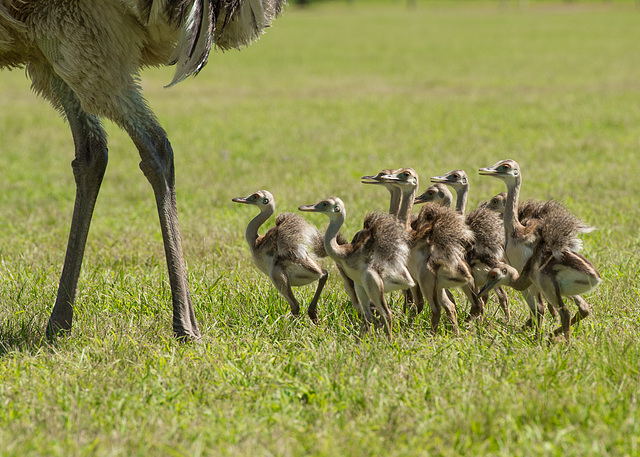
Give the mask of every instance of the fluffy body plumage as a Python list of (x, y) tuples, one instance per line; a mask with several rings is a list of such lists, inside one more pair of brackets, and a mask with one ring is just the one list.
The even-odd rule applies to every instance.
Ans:
[[(574, 252), (579, 252), (583, 246), (578, 234), (591, 233), (595, 228), (586, 224), (573, 214), (560, 202), (553, 200), (543, 201), (530, 199), (518, 204), (517, 218), (524, 227), (532, 220), (542, 240), (557, 254), (564, 249), (568, 249)], [(508, 193), (502, 192), (492, 198), (486, 207), (503, 217)]]
[(318, 229), (312, 226), (296, 213), (280, 213), (275, 220), (276, 225), (268, 230), (264, 235), (259, 235), (258, 230), (275, 212), (275, 202), (271, 193), (265, 190), (261, 190), (246, 197), (233, 198), (234, 202), (254, 205), (260, 209), (260, 213), (248, 224), (245, 234), (256, 267), (270, 278), (275, 287), (287, 300), (294, 316), (299, 316), (299, 304), (290, 287), (303, 286), (318, 281), (316, 292), (309, 306), (308, 313), (313, 321), (317, 323), (317, 302), (328, 277), (327, 271), (320, 266), (317, 259), (326, 257), (323, 239)]
[[(521, 273), (511, 266), (507, 264), (500, 265), (489, 272), (487, 286), (481, 291), (481, 295), (499, 284), (504, 284), (519, 290), (526, 290), (532, 283), (538, 288), (552, 307), (557, 308), (561, 319), (561, 326), (554, 331), (555, 336), (562, 333), (568, 342), (570, 338), (570, 327), (590, 315), (590, 305), (580, 296), (593, 290), (601, 281), (600, 275), (592, 263), (580, 254), (564, 249), (559, 256), (553, 254), (549, 248), (540, 242), (536, 247), (532, 256), (527, 262)], [(570, 297), (578, 305), (579, 311), (571, 318), (562, 297)]]
[[(279, 0), (111, 0), (97, 2), (90, 0), (4, 0), (0, 5), (0, 67), (26, 67), (35, 69), (33, 76), (38, 76), (38, 65), (52, 66), (54, 73), (63, 78), (83, 101), (90, 95), (83, 87), (92, 90), (101, 89), (96, 83), (99, 78), (103, 88), (98, 95), (110, 98), (123, 88), (123, 82), (132, 83), (139, 69), (146, 66), (177, 65), (173, 84), (199, 72), (207, 62), (212, 46), (223, 50), (251, 45), (281, 10), (285, 1)], [(104, 112), (105, 100), (100, 98), (95, 111), (85, 106), (86, 111), (98, 115), (112, 117)], [(91, 79), (82, 85), (82, 75)]]
[[(465, 221), (474, 235), (474, 242), (467, 252), (467, 261), (471, 267), (475, 285), (480, 286), (485, 284), (487, 272), (498, 263), (504, 261), (504, 244), (505, 240), (504, 227), (501, 218), (482, 205), (465, 216), (470, 184), (468, 176), (463, 169), (455, 169), (441, 176), (432, 177), (430, 181), (444, 184), (454, 189), (456, 193), (456, 211), (465, 217)], [(507, 319), (510, 319), (510, 314), (507, 295), (502, 288), (498, 288), (494, 291), (498, 297), (499, 303)], [(477, 307), (472, 307), (471, 315), (475, 317), (484, 314), (484, 300), (480, 300)], [(470, 292), (465, 290), (466, 294), (472, 299)]]
[(458, 334), (457, 312), (454, 304), (447, 294), (446, 288), (467, 288), (471, 294), (471, 299), (475, 300), (475, 295), (472, 290), (473, 284), (473, 278), (470, 268), (465, 259), (465, 253), (473, 241), (473, 234), (468, 228), (459, 214), (452, 210), (439, 204), (430, 202), (424, 204), (413, 225), (414, 229), (412, 234), (411, 253), (408, 266), (413, 275), (417, 278), (423, 295), (431, 307), (431, 320), (432, 332), (436, 333), (443, 307), (452, 324), (454, 333)]
[(428, 243), (432, 245), (431, 256), (439, 262), (452, 263), (457, 259), (465, 257), (466, 251), (474, 242), (474, 235), (460, 215), (450, 209), (437, 204), (428, 203), (423, 205), (418, 215), (415, 225), (415, 231), (412, 237), (412, 246)]
[[(389, 175), (382, 176), (382, 180), (393, 184), (401, 188), (402, 196), (398, 217), (411, 235), (411, 249), (407, 265), (412, 276), (419, 285), (420, 294), (413, 293), (427, 300), (431, 309), (432, 332), (436, 332), (439, 324), (441, 308), (444, 307), (456, 333), (458, 332), (457, 315), (454, 303), (447, 297), (447, 288), (461, 287), (468, 292), (473, 303), (477, 303), (477, 298), (469, 286), (473, 281), (469, 267), (464, 257), (466, 246), (474, 238), (458, 214), (443, 206), (427, 203), (416, 218), (412, 221), (411, 212), (419, 184), (418, 174), (411, 168), (402, 168)], [(416, 311), (421, 312), (423, 303), (420, 299), (416, 304)]]
[(393, 215), (378, 213), (369, 213), (365, 219), (362, 230), (355, 235), (351, 243), (338, 244), (337, 235), (346, 218), (344, 203), (338, 197), (331, 197), (310, 205), (304, 205), (298, 208), (302, 211), (319, 212), (328, 216), (330, 221), (324, 237), (324, 243), (327, 254), (334, 260), (341, 274), (353, 283), (355, 289), (345, 288), (363, 320), (362, 332), (367, 332), (372, 319), (369, 303), (373, 303), (380, 314), (384, 318), (387, 332), (391, 334), (391, 315), (383, 294), (391, 291), (410, 288), (415, 285), (405, 265), (409, 254), (409, 236), (403, 225)]
[(282, 0), (1, 0), (0, 5), (0, 68), (25, 68), (35, 91), (49, 101), (68, 120), (75, 144), (75, 158), (72, 164), (76, 185), (76, 198), (64, 265), (56, 299), (47, 329), (49, 338), (71, 330), (77, 284), (94, 207), (108, 161), (107, 138), (100, 118), (111, 119), (128, 133), (138, 149), (141, 159), (140, 167), (153, 188), (159, 215), (172, 292), (174, 333), (178, 338), (196, 339), (200, 337), (187, 281), (177, 216), (173, 151), (165, 133), (142, 96), (139, 81), (139, 70), (145, 66), (178, 65), (172, 84), (198, 73), (206, 63), (212, 47), (227, 48), (247, 45), (261, 33), (281, 7)]
[(398, 270), (403, 261), (403, 253), (409, 241), (409, 235), (392, 215), (376, 212), (370, 212), (365, 217), (363, 221), (363, 229), (355, 234), (348, 248), (354, 251), (360, 250), (366, 258), (381, 268), (385, 265), (389, 265), (392, 270)]
[[(558, 260), (564, 251), (576, 252), (580, 248), (581, 243), (577, 235), (594, 229), (579, 221), (577, 217), (573, 216), (565, 207), (557, 202), (529, 203), (525, 212), (528, 216), (522, 224), (519, 218), (519, 206), (518, 202), (521, 183), (521, 176), (520, 167), (515, 161), (507, 159), (499, 162), (490, 167), (480, 169), (481, 174), (498, 178), (504, 181), (507, 187), (503, 218), (506, 242), (505, 252), (509, 264), (520, 273), (537, 248), (550, 252)], [(535, 283), (531, 288), (523, 290), (523, 294), (536, 320), (539, 328), (544, 310), (541, 301), (535, 302), (539, 291)]]
[(466, 223), (474, 234), (474, 241), (473, 250), (471, 255), (475, 258), (490, 264), (494, 261), (501, 261), (504, 257), (505, 235), (502, 220), (498, 214), (485, 207), (480, 206), (468, 214), (465, 218)]
[[(268, 230), (264, 237), (266, 243), (275, 238), (278, 255), (293, 260), (311, 256), (316, 259), (320, 259), (327, 256), (324, 246), (322, 235), (316, 227), (312, 226), (303, 218), (297, 214), (289, 212), (277, 214), (275, 221), (275, 226)], [(277, 236), (273, 233), (277, 231)]]
[[(363, 183), (368, 184), (376, 184), (384, 186), (390, 192), (390, 199), (389, 214), (396, 216), (403, 224), (407, 224), (412, 218), (410, 207), (407, 201), (403, 199), (403, 192), (400, 186), (394, 181), (386, 179), (400, 170), (390, 169), (384, 169), (375, 175), (371, 176), (364, 176), (361, 178)], [(414, 308), (419, 312), (422, 310), (424, 301), (417, 285), (409, 289), (403, 291), (404, 303), (404, 311), (410, 308)], [(400, 204), (404, 204), (402, 208)], [(399, 213), (403, 211), (402, 215)]]

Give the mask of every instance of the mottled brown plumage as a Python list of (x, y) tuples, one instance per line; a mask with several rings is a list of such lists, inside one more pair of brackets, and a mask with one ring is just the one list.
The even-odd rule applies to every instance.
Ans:
[[(518, 202), (521, 183), (521, 170), (517, 162), (508, 159), (500, 161), (490, 167), (480, 169), (481, 174), (498, 178), (504, 181), (507, 187), (507, 193), (505, 202), (503, 219), (505, 231), (506, 245), (505, 251), (507, 260), (518, 272), (522, 272), (525, 265), (536, 249), (548, 250), (556, 259), (560, 258), (565, 250), (575, 252), (580, 249), (581, 243), (577, 235), (594, 229), (582, 223), (578, 218), (574, 216), (562, 205), (554, 201), (539, 203), (535, 202), (527, 204), (524, 213), (526, 218), (523, 223), (519, 218), (519, 206)], [(537, 322), (539, 329), (544, 308), (541, 302), (536, 303), (535, 297), (539, 295), (535, 282), (532, 288), (523, 291), (524, 296)]]
[(409, 236), (402, 224), (393, 215), (378, 213), (371, 213), (366, 217), (364, 227), (355, 237), (351, 243), (340, 245), (336, 239), (338, 233), (346, 218), (344, 203), (337, 197), (331, 197), (310, 205), (299, 206), (300, 211), (320, 212), (328, 216), (330, 221), (324, 237), (325, 248), (328, 254), (336, 263), (342, 275), (353, 282), (353, 289), (345, 288), (362, 319), (362, 333), (367, 332), (372, 319), (369, 303), (373, 303), (377, 310), (384, 319), (387, 332), (391, 333), (391, 315), (384, 296), (386, 292), (412, 287), (414, 283), (406, 266), (406, 261), (409, 254)]
[(502, 220), (498, 214), (483, 206), (480, 206), (466, 215), (465, 221), (474, 234), (474, 240), (473, 249), (470, 253), (472, 258), (488, 262), (490, 264), (496, 261), (502, 261), (504, 257), (505, 234)]
[(442, 306), (453, 325), (454, 333), (458, 333), (457, 318), (457, 313), (454, 302), (448, 296), (445, 289), (460, 287), (465, 291), (471, 301), (473, 311), (478, 307), (477, 298), (473, 292), (474, 282), (471, 270), (465, 258), (466, 253), (473, 241), (473, 235), (464, 222), (463, 218), (453, 210), (436, 203), (428, 203), (423, 205), (414, 225), (415, 229), (412, 235), (412, 255), (410, 259), (410, 270), (419, 276), (419, 282), (421, 289), (431, 308), (431, 323), (433, 332), (437, 331)]
[[(568, 249), (574, 252), (579, 252), (581, 248), (581, 242), (577, 235), (584, 233), (589, 233), (595, 229), (586, 224), (569, 211), (562, 203), (554, 200), (542, 201), (533, 199), (529, 199), (518, 204), (517, 218), (522, 225), (526, 226), (530, 220), (538, 220), (545, 221), (544, 223), (534, 222), (539, 230), (540, 235), (547, 245), (554, 251)], [(502, 192), (493, 197), (486, 206), (503, 217), (508, 193)]]
[[(408, 206), (406, 200), (403, 202), (402, 190), (396, 182), (384, 178), (394, 174), (401, 170), (389, 169), (384, 169), (375, 175), (371, 176), (364, 176), (361, 178), (363, 183), (368, 184), (378, 184), (383, 186), (390, 192), (390, 199), (389, 214), (396, 216), (404, 224), (410, 223), (412, 217), (410, 208), (412, 205)], [(409, 307), (414, 308), (419, 312), (423, 309), (423, 299), (418, 285), (403, 291), (404, 303), (405, 312)], [(405, 205), (401, 209), (401, 203)]]
[[(590, 305), (580, 296), (593, 290), (601, 281), (600, 275), (592, 263), (580, 254), (564, 249), (559, 256), (555, 254), (541, 242), (536, 247), (532, 255), (523, 268), (521, 273), (508, 264), (499, 265), (489, 272), (487, 284), (479, 294), (483, 295), (501, 283), (521, 291), (529, 288), (532, 284), (536, 286), (553, 308), (557, 308), (561, 319), (561, 326), (555, 330), (554, 335), (563, 334), (566, 340), (570, 341), (570, 327), (590, 315)], [(563, 296), (572, 298), (579, 308), (578, 312), (571, 318), (568, 310), (563, 300)]]
[(327, 271), (322, 268), (318, 262), (318, 258), (326, 257), (322, 234), (296, 213), (280, 213), (275, 220), (276, 225), (268, 230), (264, 235), (259, 235), (258, 230), (275, 212), (275, 202), (272, 194), (264, 189), (245, 197), (232, 198), (234, 202), (256, 206), (261, 211), (247, 226), (245, 237), (250, 248), (255, 265), (268, 276), (276, 288), (287, 300), (294, 316), (299, 316), (299, 304), (290, 287), (307, 285), (318, 280), (318, 285), (314, 296), (309, 305), (308, 314), (313, 321), (317, 323), (317, 303), (328, 276)]
[[(460, 215), (446, 207), (431, 203), (425, 204), (416, 219), (410, 222), (410, 216), (419, 184), (418, 174), (411, 168), (401, 168), (390, 175), (382, 176), (383, 180), (394, 183), (402, 190), (401, 208), (399, 212), (399, 218), (411, 235), (411, 248), (408, 264), (409, 271), (419, 286), (422, 297), (427, 300), (431, 309), (432, 332), (436, 332), (439, 324), (441, 308), (444, 307), (456, 333), (458, 332), (457, 315), (454, 303), (447, 296), (446, 288), (461, 287), (469, 297), (472, 303), (472, 309), (477, 310), (478, 301), (472, 288), (473, 282), (469, 266), (465, 259), (465, 253), (473, 238)], [(416, 303), (418, 313), (422, 308), (422, 302)]]
[[(480, 287), (485, 284), (487, 271), (499, 262), (504, 261), (504, 228), (501, 218), (481, 205), (476, 209), (465, 216), (466, 207), (469, 191), (469, 180), (465, 170), (455, 169), (442, 176), (432, 177), (430, 181), (444, 184), (453, 188), (457, 194), (456, 205), (456, 211), (465, 217), (465, 221), (474, 235), (474, 241), (467, 253), (467, 261), (472, 268), (475, 284)], [(502, 288), (498, 288), (494, 291), (498, 297), (500, 306), (509, 321), (510, 315), (507, 295)], [(472, 309), (472, 316), (484, 314), (484, 300), (480, 300), (478, 309)]]

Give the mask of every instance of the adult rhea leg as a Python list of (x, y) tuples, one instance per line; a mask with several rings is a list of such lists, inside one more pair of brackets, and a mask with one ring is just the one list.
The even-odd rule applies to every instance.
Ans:
[(75, 159), (71, 161), (76, 185), (76, 195), (70, 231), (64, 263), (56, 299), (48, 324), (46, 333), (49, 339), (69, 331), (72, 326), (73, 306), (87, 238), (96, 201), (106, 168), (108, 160), (106, 135), (97, 117), (86, 114), (82, 109), (79, 100), (70, 88), (59, 78), (51, 76), (51, 94), (54, 99), (54, 104), (61, 106), (69, 123), (75, 146)]
[(126, 118), (121, 122), (138, 149), (141, 158), (140, 167), (153, 188), (159, 216), (172, 293), (173, 311), (173, 331), (176, 338), (199, 339), (200, 335), (190, 294), (179, 230), (175, 189), (175, 177), (173, 151), (166, 134), (153, 115), (143, 102), (140, 94), (134, 90), (126, 100), (136, 108), (126, 112)]

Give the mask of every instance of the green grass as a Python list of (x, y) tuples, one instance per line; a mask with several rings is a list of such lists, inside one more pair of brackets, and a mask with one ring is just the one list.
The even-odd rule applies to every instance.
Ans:
[[(0, 455), (177, 455), (256, 456), (475, 455), (640, 456), (638, 395), (640, 377), (639, 234), (640, 179), (640, 68), (637, 64), (638, 14), (633, 3), (533, 4), (527, 9), (499, 8), (497, 3), (420, 4), (412, 10), (403, 2), (352, 3), (289, 8), (259, 42), (241, 52), (215, 53), (201, 75), (167, 91), (173, 69), (149, 70), (143, 74), (144, 91), (175, 147), (181, 229), (196, 312), (204, 336), (202, 345), (180, 345), (171, 338), (170, 293), (152, 191), (138, 168), (139, 158), (129, 138), (110, 123), (110, 161), (96, 210), (79, 285), (73, 335), (47, 345), (42, 333), (55, 296), (73, 204), (72, 141), (66, 125), (46, 104), (30, 93), (22, 71), (3, 72), (0, 98)], [(231, 203), (231, 198), (264, 188), (274, 193), (280, 212), (332, 195), (341, 196), (347, 207), (346, 235), (355, 234), (366, 211), (387, 209), (387, 192), (360, 185), (359, 177), (387, 167), (412, 166), (421, 174), (424, 188), (429, 177), (462, 167), (471, 175), (471, 206), (504, 189), (499, 181), (479, 177), (475, 170), (504, 158), (515, 158), (524, 170), (522, 198), (557, 198), (599, 231), (584, 236), (584, 253), (599, 269), (605, 281), (588, 298), (594, 313), (574, 332), (572, 344), (539, 344), (517, 330), (528, 314), (524, 303), (512, 294), (513, 322), (505, 323), (495, 303), (489, 305), (487, 322), (455, 338), (446, 330), (432, 338), (426, 314), (408, 326), (397, 296), (392, 299), (397, 319), (393, 342), (376, 335), (357, 343), (358, 320), (348, 304), (334, 268), (320, 303), (321, 325), (289, 319), (287, 304), (253, 267), (242, 235), (253, 209)], [(314, 293), (312, 287), (296, 291), (306, 304)], [(304, 215), (320, 227), (327, 223), (319, 215)], [(462, 314), (469, 306), (459, 299)]]

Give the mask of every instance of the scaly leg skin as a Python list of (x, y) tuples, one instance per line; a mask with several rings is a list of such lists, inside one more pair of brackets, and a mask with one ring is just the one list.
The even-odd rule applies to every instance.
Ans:
[(318, 324), (317, 305), (319, 298), (328, 278), (328, 272), (324, 269), (322, 269), (322, 275), (318, 281), (317, 289), (311, 302), (308, 309), (308, 314), (312, 321), (316, 324)]
[(474, 291), (475, 287), (471, 287), (470, 285), (465, 285), (461, 288), (471, 303), (471, 307), (469, 316), (469, 320), (475, 319), (476, 320), (482, 320), (484, 315), (484, 301), (478, 298)]
[(570, 326), (578, 324), (581, 320), (585, 318), (589, 315), (591, 310), (590, 306), (582, 297), (578, 296), (573, 296), (572, 298), (578, 307), (578, 311), (571, 320)]
[(50, 71), (43, 70), (48, 76), (52, 92), (63, 109), (70, 126), (75, 146), (75, 158), (72, 163), (76, 186), (76, 195), (70, 231), (64, 263), (55, 303), (46, 330), (47, 338), (51, 340), (57, 336), (68, 334), (72, 328), (73, 308), (80, 271), (93, 212), (108, 160), (106, 135), (97, 117), (88, 115), (82, 110), (80, 102), (68, 86)]
[(554, 281), (555, 294), (549, 302), (550, 306), (556, 306), (561, 320), (561, 326), (554, 331), (553, 335), (557, 336), (562, 333), (567, 343), (570, 343), (570, 331), (571, 315), (564, 302), (561, 295), (558, 283)]
[(511, 321), (510, 320), (510, 316), (509, 301), (508, 296), (506, 292), (503, 287), (499, 286), (494, 289), (494, 292), (498, 298), (499, 304), (505, 316), (507, 322)]
[(369, 304), (369, 298), (364, 288), (359, 285), (354, 283), (355, 292), (357, 296), (358, 309), (361, 317), (360, 338), (362, 338), (369, 333), (373, 318)]
[(270, 276), (272, 282), (280, 294), (285, 297), (290, 306), (291, 314), (295, 317), (299, 317), (300, 313), (299, 312), (300, 306), (292, 291), (289, 280), (284, 269), (278, 266), (274, 266)]
[(459, 336), (460, 334), (459, 327), (457, 319), (457, 313), (455, 305), (449, 300), (446, 294), (442, 288), (437, 293), (438, 300), (444, 309), (447, 316), (452, 325), (452, 329), (455, 336)]
[(382, 318), (388, 338), (392, 339), (392, 323), (391, 314), (384, 297), (384, 287), (383, 282), (379, 275), (373, 271), (369, 271), (364, 277), (364, 286), (368, 295), (370, 300), (374, 303), (375, 307)]
[(410, 289), (411, 291), (414, 302), (408, 304), (406, 311), (408, 313), (408, 317), (409, 323), (413, 323), (414, 319), (421, 313), (424, 308), (424, 301), (425, 301), (419, 286), (418, 281), (416, 281), (416, 285)]
[[(74, 46), (83, 35), (67, 36), (69, 46), (55, 46), (55, 36), (43, 46), (36, 36), (36, 43), (47, 57), (55, 56), (55, 68), (44, 60), (30, 60), (27, 66), (33, 89), (49, 100), (54, 107), (62, 110), (70, 125), (75, 145), (75, 158), (72, 164), (76, 183), (76, 196), (66, 255), (57, 295), (47, 329), (49, 339), (71, 330), (75, 296), (91, 219), (108, 159), (106, 135), (100, 124), (99, 116), (109, 118), (125, 129), (138, 149), (141, 159), (140, 167), (151, 184), (154, 192), (162, 231), (173, 301), (173, 333), (182, 340), (199, 340), (200, 336), (190, 295), (178, 226), (173, 153), (166, 134), (145, 102), (135, 75), (119, 72), (107, 67), (96, 73), (90, 60), (72, 59)], [(109, 49), (113, 58), (121, 41), (108, 41), (113, 35), (100, 28), (102, 24), (92, 23), (99, 38), (108, 39), (102, 46)], [(63, 34), (71, 30), (69, 24), (61, 24), (57, 33)], [(114, 72), (119, 79), (117, 83), (111, 85)], [(87, 82), (86, 75), (96, 78)], [(74, 61), (73, 67), (63, 63)], [(128, 56), (116, 56), (123, 59)]]
[(163, 239), (172, 294), (173, 310), (173, 332), (176, 338), (185, 341), (199, 341), (201, 337), (196, 320), (188, 284), (178, 222), (177, 207), (175, 192), (175, 177), (173, 151), (164, 131), (143, 103), (138, 93), (134, 93), (128, 100), (130, 106), (137, 108), (127, 112), (123, 125), (137, 147), (141, 158), (140, 167), (153, 189), (156, 200)]
[(431, 333), (435, 336), (437, 333), (441, 316), (441, 307), (440, 300), (437, 299), (436, 282), (436, 274), (428, 265), (426, 268), (422, 269), (418, 272), (418, 279), (417, 277), (421, 295), (427, 302), (430, 308), (430, 313)]
[(535, 338), (539, 340), (542, 335), (542, 320), (544, 313), (544, 305), (542, 302), (540, 295), (535, 287), (532, 286), (521, 292), (531, 312), (531, 316), (523, 326), (523, 330), (533, 327), (535, 331)]

